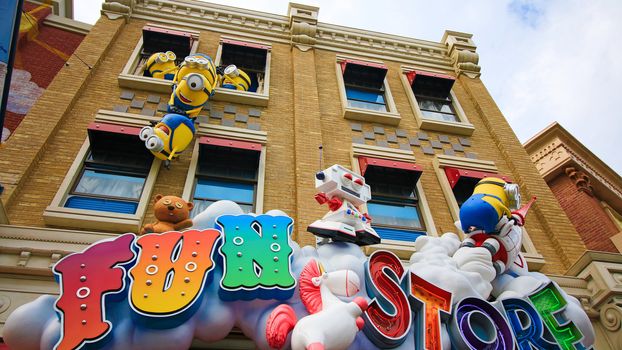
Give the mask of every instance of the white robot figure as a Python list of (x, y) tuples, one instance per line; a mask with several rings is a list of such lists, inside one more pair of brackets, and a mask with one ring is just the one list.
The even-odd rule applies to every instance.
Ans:
[(316, 187), (320, 192), (314, 198), (321, 204), (327, 203), (330, 211), (320, 220), (316, 220), (306, 229), (317, 236), (334, 240), (351, 242), (361, 245), (367, 245), (380, 243), (380, 238), (371, 225), (371, 219), (367, 213), (361, 213), (358, 207), (371, 199), (371, 191), (369, 185), (365, 184), (365, 178), (339, 165), (334, 165), (316, 174)]

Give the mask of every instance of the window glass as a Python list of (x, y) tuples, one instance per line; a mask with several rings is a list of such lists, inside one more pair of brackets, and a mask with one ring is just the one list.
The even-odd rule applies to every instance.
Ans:
[(368, 166), (365, 174), (366, 182), (371, 188), (372, 199), (367, 204), (367, 208), (372, 220), (372, 224), (382, 238), (398, 240), (414, 240), (418, 234), (425, 234), (425, 225), (421, 216), (416, 188), (416, 184), (420, 173), (400, 169), (375, 166)]
[(451, 100), (434, 99), (423, 96), (416, 96), (417, 101), (420, 109), (424, 118), (429, 119), (444, 121), (448, 121), (455, 122), (459, 121), (455, 114), (452, 104)]
[(125, 198), (138, 200), (140, 198), (145, 181), (144, 177), (126, 175), (86, 169), (79, 180), (74, 191), (75, 193), (99, 195), (104, 196)]
[(382, 225), (407, 228), (422, 228), (421, 220), (416, 206), (401, 204), (398, 202), (390, 203), (392, 202), (371, 202), (367, 204), (368, 210), (373, 219), (374, 225)]
[(259, 164), (259, 152), (242, 149), (202, 144), (199, 149), (199, 161), (197, 168), (193, 198), (194, 208), (191, 213), (191, 218), (204, 210), (215, 201), (222, 200), (230, 200), (236, 202), (246, 213), (254, 211), (254, 206), (257, 181), (257, 172)]
[(351, 107), (386, 112), (387, 110), (385, 98), (384, 83), (384, 78), (386, 74), (386, 68), (373, 67), (352, 63), (345, 63), (344, 67), (342, 62), (343, 72), (343, 78), (348, 106)]

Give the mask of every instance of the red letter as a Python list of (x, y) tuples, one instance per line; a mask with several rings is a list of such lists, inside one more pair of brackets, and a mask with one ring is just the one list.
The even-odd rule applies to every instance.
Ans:
[[(440, 312), (444, 312), (448, 317), (451, 311), (452, 301), (452, 294), (434, 285), (413, 273), (411, 273), (411, 287), (410, 291), (411, 295), (418, 300), (420, 304), (418, 313), (424, 311), (420, 308), (424, 308), (425, 312), (424, 324), (419, 326), (418, 329), (426, 329), (425, 334), (425, 349), (430, 350), (442, 350), (440, 326), (441, 325)], [(418, 317), (419, 321), (422, 318)]]
[(401, 283), (408, 283), (408, 275), (404, 275), (404, 269), (399, 259), (394, 254), (387, 251), (374, 251), (366, 263), (366, 283), (368, 295), (374, 298), (363, 315), (365, 319), (364, 334), (377, 346), (383, 348), (393, 348), (403, 343), (411, 326), (412, 314), (407, 296), (401, 287)]
[(94, 244), (83, 252), (69, 255), (55, 265), (54, 272), (59, 276), (61, 287), (61, 293), (55, 307), (62, 313), (62, 331), (61, 338), (55, 348), (59, 350), (76, 349), (88, 341), (96, 341), (105, 336), (112, 329), (109, 321), (105, 321), (103, 299), (106, 294), (117, 292), (123, 289), (125, 271), (115, 265), (131, 261), (135, 257), (130, 247), (134, 239), (134, 235), (130, 233), (118, 237), (113, 240), (102, 241)]

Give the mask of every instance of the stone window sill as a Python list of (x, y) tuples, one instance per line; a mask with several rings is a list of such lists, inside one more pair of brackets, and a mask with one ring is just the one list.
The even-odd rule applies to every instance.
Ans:
[(142, 218), (137, 215), (111, 213), (88, 210), (59, 207), (48, 206), (43, 214), (44, 222), (48, 225), (64, 227), (71, 227), (112, 232), (117, 232), (121, 233), (128, 232), (139, 232), (142, 222)]
[(401, 118), (399, 113), (389, 112), (384, 112), (368, 110), (359, 108), (345, 107), (344, 110), (344, 117), (345, 119), (361, 121), (377, 123), (395, 126), (399, 125)]
[(127, 74), (120, 74), (118, 77), (118, 82), (120, 87), (128, 88), (130, 89), (147, 91), (159, 93), (166, 93), (170, 94), (172, 91), (172, 81), (168, 80), (154, 78), (135, 75)]
[(423, 130), (428, 130), (433, 131), (444, 132), (467, 136), (471, 136), (473, 133), (475, 128), (472, 124), (464, 122), (457, 122), (441, 121), (422, 118), (417, 118), (419, 128)]
[(211, 98), (215, 101), (219, 101), (258, 106), (264, 107), (268, 105), (269, 95), (265, 94), (260, 94), (252, 92), (234, 90), (217, 87), (215, 90), (215, 95)]

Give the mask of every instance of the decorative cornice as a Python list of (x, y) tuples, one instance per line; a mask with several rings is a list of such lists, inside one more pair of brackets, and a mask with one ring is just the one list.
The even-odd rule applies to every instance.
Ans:
[(107, 16), (109, 19), (114, 20), (120, 18), (125, 18), (126, 22), (129, 21), (130, 16), (132, 15), (132, 11), (135, 5), (135, 0), (106, 0), (102, 5), (102, 14)]
[(307, 51), (313, 47), (316, 43), (317, 25), (317, 20), (319, 9), (320, 8), (311, 6), (293, 3), (290, 3), (288, 7), (290, 32), (291, 36), (291, 45), (303, 51)]
[(566, 175), (573, 181), (578, 190), (584, 192), (590, 196), (594, 197), (593, 189), (590, 182), (590, 178), (582, 171), (578, 170), (574, 167), (567, 167), (565, 170)]
[[(285, 16), (196, 1), (172, 0), (137, 0), (130, 17), (134, 18), (203, 30), (207, 30), (255, 39), (291, 44), (302, 50), (312, 47), (325, 50), (396, 61), (443, 71), (454, 71), (454, 60), (449, 56), (446, 44), (381, 33), (317, 22), (317, 8), (305, 5), (290, 4), (289, 16)], [(467, 63), (467, 59), (478, 63), (469, 53), (470, 58), (459, 58), (458, 63)], [(476, 70), (462, 65), (459, 72), (466, 73)]]
[(446, 30), (441, 41), (447, 46), (449, 55), (451, 58), (454, 66), (454, 70), (459, 77), (462, 73), (463, 74), (471, 78), (476, 78), (480, 76), (481, 67), (478, 64), (479, 60), (479, 56), (476, 52), (477, 47), (472, 40), (472, 34)]

